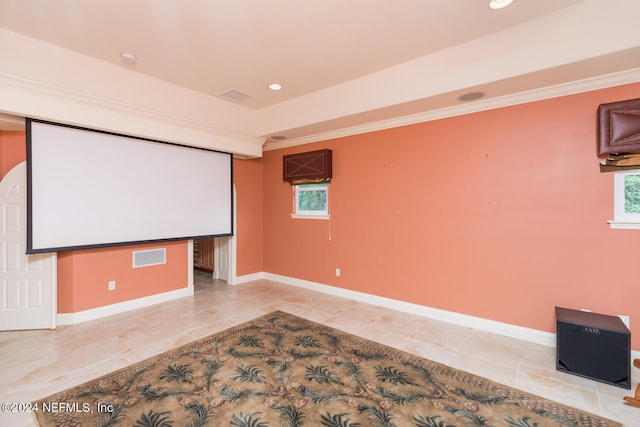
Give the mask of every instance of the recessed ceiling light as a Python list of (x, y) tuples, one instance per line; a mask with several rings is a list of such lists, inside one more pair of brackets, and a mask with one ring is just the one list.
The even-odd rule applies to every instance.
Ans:
[(130, 52), (122, 52), (120, 55), (122, 62), (129, 64), (134, 64), (138, 61), (136, 55)]
[(470, 92), (457, 97), (461, 101), (471, 101), (479, 99), (485, 96), (485, 92)]
[(282, 86), (280, 84), (276, 83), (272, 83), (268, 85), (268, 88), (274, 91), (278, 91), (282, 89)]
[(514, 0), (491, 0), (489, 6), (490, 8), (495, 10), (504, 8), (510, 5), (513, 1)]

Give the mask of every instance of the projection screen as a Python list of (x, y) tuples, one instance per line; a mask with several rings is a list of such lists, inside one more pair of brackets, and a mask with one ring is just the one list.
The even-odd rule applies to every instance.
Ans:
[(27, 145), (27, 254), (121, 245), (154, 241), (178, 240), (203, 237), (229, 236), (233, 234), (232, 154), (228, 153), (139, 138), (31, 119), (26, 119)]

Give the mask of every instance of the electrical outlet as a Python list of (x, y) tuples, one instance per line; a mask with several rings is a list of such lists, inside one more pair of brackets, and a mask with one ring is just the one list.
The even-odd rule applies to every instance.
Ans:
[(108, 282), (108, 290), (111, 291), (116, 289), (116, 281), (114, 280), (112, 280)]
[(336, 268), (335, 275), (336, 273), (336, 277), (340, 277), (341, 273), (341, 272), (340, 268)]

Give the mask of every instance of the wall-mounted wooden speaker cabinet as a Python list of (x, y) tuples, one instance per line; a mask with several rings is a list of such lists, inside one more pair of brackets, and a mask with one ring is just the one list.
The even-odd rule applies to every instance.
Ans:
[(598, 110), (599, 155), (615, 153), (640, 153), (640, 98), (636, 99), (603, 104), (599, 105)]
[(288, 155), (283, 156), (283, 180), (288, 182), (292, 185), (310, 183), (329, 182), (332, 177), (332, 150), (326, 149), (307, 152)]

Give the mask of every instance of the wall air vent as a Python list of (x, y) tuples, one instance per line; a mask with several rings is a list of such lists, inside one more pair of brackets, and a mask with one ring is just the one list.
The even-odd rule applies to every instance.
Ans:
[(159, 249), (143, 250), (137, 251), (133, 251), (133, 268), (143, 267), (155, 265), (166, 264), (166, 248), (157, 248)]

